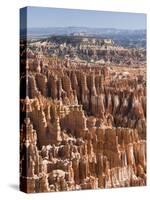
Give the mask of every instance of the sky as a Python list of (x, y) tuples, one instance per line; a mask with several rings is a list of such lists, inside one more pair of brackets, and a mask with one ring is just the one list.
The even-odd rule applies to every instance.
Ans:
[(96, 11), (68, 9), (55, 8), (35, 7), (28, 7), (27, 10), (27, 26), (28, 28), (32, 28), (59, 27), (66, 27), (70, 26), (81, 27), (90, 27), (107, 28), (128, 29), (146, 29), (146, 14), (138, 13), (128, 13), (104, 11)]

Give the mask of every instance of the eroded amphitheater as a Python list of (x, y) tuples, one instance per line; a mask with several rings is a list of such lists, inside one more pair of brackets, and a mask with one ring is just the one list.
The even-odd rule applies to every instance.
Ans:
[[(21, 67), (22, 67), (20, 80), (21, 90), (20, 109), (21, 113), (20, 120), (21, 124), (20, 131), (20, 169), (21, 189), (27, 192), (38, 192), (61, 191), (88, 189), (109, 188), (146, 185), (146, 64), (142, 62), (145, 58), (145, 54), (139, 50), (131, 52), (127, 49), (113, 49), (113, 45), (110, 49), (105, 48), (105, 62), (100, 58), (100, 62), (86, 62), (78, 58), (74, 59), (69, 57), (74, 50), (70, 49), (64, 54), (71, 54), (65, 56), (58, 56), (58, 50), (63, 53), (62, 46), (58, 47), (53, 53), (48, 53), (48, 44), (40, 42), (26, 46), (22, 41), (21, 48)], [(89, 56), (95, 55), (96, 50), (89, 50)], [(124, 63), (118, 63), (117, 59), (124, 60)], [(100, 51), (99, 56), (103, 50), (97, 50)], [(114, 59), (110, 60), (111, 56)]]

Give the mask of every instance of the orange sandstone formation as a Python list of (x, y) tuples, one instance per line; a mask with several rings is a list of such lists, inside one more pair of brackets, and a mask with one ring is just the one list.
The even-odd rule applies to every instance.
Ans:
[(74, 190), (121, 187), (146, 185), (146, 98), (145, 71), (144, 67), (135, 68), (125, 66), (123, 67), (110, 67), (93, 64), (72, 63), (71, 61), (61, 60), (56, 57), (50, 58), (43, 55), (41, 57), (35, 52), (30, 50), (27, 54), (27, 62), (22, 64), (25, 69), (25, 73), (21, 74), (21, 84), (25, 83), (27, 92), (24, 96), (22, 92), (20, 106), (21, 111), (20, 150), (21, 151), (20, 162), (21, 189), (30, 192), (65, 191)]

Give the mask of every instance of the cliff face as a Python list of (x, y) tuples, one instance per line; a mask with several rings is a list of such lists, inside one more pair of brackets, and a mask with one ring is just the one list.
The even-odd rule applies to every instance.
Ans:
[[(51, 55), (53, 54), (59, 57), (65, 58), (66, 55), (70, 57), (71, 59), (76, 60), (88, 61), (89, 62), (93, 61), (99, 63), (111, 64), (116, 65), (131, 65), (129, 66), (141, 64), (142, 65), (146, 63), (146, 52), (145, 48), (138, 48), (138, 47), (139, 39), (137, 43), (136, 39), (136, 35), (134, 38), (134, 43), (135, 41), (136, 45), (130, 45), (133, 38), (132, 39), (133, 35), (129, 40), (130, 40), (129, 45), (126, 44), (126, 39), (121, 41), (124, 42), (123, 46), (118, 45), (118, 42), (116, 41), (111, 40), (94, 38), (90, 37), (60, 36), (53, 36), (41, 41), (32, 41), (30, 44), (33, 48), (40, 47), (45, 54)], [(33, 55), (30, 51), (28, 56), (33, 57)], [(142, 37), (141, 40), (142, 42)]]
[(57, 58), (47, 58), (43, 55), (42, 59), (32, 53), (34, 56), (28, 60), (28, 65), (26, 68), (26, 75), (22, 76), (21, 81), (26, 81), (27, 85), (28, 95), (21, 98), (21, 111), (25, 116), (22, 121), (21, 132), (21, 175), (22, 185), (28, 182), (27, 192), (63, 191), (67, 190), (122, 187), (141, 185), (146, 185), (146, 96), (145, 73), (145, 68), (117, 67), (111, 67), (95, 65), (86, 65), (72, 62), (68, 60), (60, 60)]

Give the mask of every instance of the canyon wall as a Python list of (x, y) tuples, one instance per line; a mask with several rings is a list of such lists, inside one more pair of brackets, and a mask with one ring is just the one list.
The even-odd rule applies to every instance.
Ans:
[(27, 54), (27, 62), (25, 63), (26, 73), (21, 75), (21, 82), (26, 82), (27, 95), (21, 95), (20, 110), (22, 114), (20, 135), (20, 152), (21, 150), (20, 163), (21, 188), (26, 187), (27, 192), (40, 192), (72, 190), (108, 188), (146, 185), (146, 79), (146, 75), (145, 68), (119, 67), (102, 66), (98, 64), (93, 65), (80, 63), (73, 63), (68, 59), (61, 60), (56, 57), (49, 58), (43, 55), (41, 57), (32, 51), (32, 57)]

